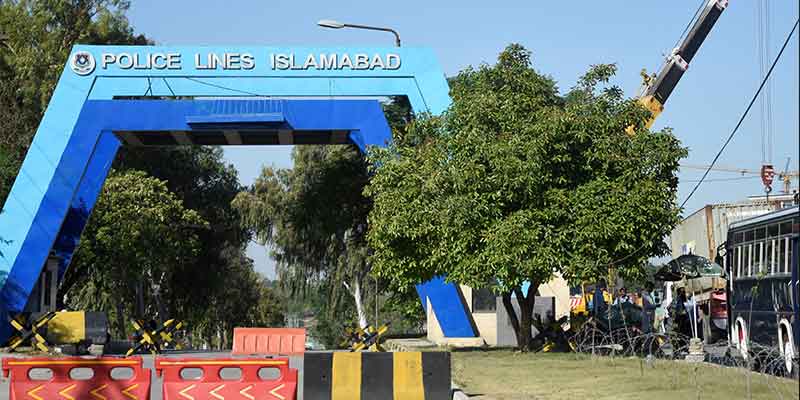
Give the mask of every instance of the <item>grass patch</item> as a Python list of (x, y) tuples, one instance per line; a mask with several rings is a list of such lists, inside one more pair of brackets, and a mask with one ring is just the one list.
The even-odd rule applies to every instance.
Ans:
[(645, 359), (598, 357), (581, 354), (547, 353), (524, 354), (506, 350), (466, 351), (452, 353), (453, 379), (469, 395), (499, 400), (542, 399), (599, 399), (620, 400), (624, 399), (649, 400), (728, 399), (798, 399), (800, 384), (797, 380), (780, 378), (749, 372), (743, 369), (721, 367), (707, 364), (692, 364), (680, 361), (654, 360), (649, 363)]

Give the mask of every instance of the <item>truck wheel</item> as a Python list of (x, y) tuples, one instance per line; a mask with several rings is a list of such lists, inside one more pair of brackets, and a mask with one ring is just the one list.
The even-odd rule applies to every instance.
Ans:
[(791, 332), (791, 327), (787, 320), (781, 320), (779, 324), (778, 333), (779, 343), (781, 355), (784, 359), (784, 365), (788, 376), (795, 376), (798, 372), (798, 368), (795, 364), (797, 360), (795, 346)]
[(742, 358), (747, 361), (749, 358), (749, 346), (747, 332), (746, 323), (740, 316), (736, 322), (737, 347)]
[(95, 356), (102, 356), (104, 353), (104, 345), (95, 344), (91, 344), (93, 345), (88, 346), (88, 351), (90, 355)]

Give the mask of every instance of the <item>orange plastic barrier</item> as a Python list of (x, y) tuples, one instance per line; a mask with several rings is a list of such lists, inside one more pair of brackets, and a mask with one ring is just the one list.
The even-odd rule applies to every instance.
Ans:
[[(172, 358), (158, 357), (155, 364), (156, 373), (163, 378), (162, 400), (222, 400), (227, 399), (256, 400), (295, 400), (298, 381), (298, 370), (289, 368), (288, 358), (278, 359), (234, 358), (219, 359), (197, 358)], [(239, 377), (224, 376), (223, 369), (238, 370)], [(274, 370), (265, 372), (279, 372), (279, 376), (260, 376), (261, 369)]]
[(303, 354), (305, 351), (305, 342), (306, 332), (304, 328), (234, 328), (234, 333), (232, 355), (292, 355)]
[(10, 377), (10, 400), (61, 400), (94, 399), (98, 400), (115, 399), (150, 400), (151, 373), (149, 369), (143, 369), (141, 357), (120, 358), (104, 357), (92, 359), (76, 357), (60, 358), (38, 357), (36, 358), (3, 358), (2, 363), (3, 377)]

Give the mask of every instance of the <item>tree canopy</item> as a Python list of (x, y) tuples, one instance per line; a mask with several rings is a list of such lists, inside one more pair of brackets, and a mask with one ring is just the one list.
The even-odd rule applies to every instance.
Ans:
[(130, 2), (122, 0), (51, 1), (37, 0), (11, 0), (0, 2), (0, 96), (0, 117), (3, 121), (0, 131), (0, 199), (5, 199), (29, 146), (71, 49), (75, 43), (96, 44), (150, 44), (145, 35), (135, 35), (125, 16)]
[(366, 325), (363, 284), (371, 267), (367, 262), (366, 231), (366, 217), (372, 204), (361, 194), (368, 178), (365, 159), (356, 148), (348, 146), (296, 146), (293, 152), (294, 168), (290, 170), (278, 170), (266, 167), (251, 189), (240, 193), (233, 203), (242, 215), (244, 223), (251, 228), (260, 242), (271, 246), (280, 281), (290, 295), (298, 295), (308, 290), (327, 289), (327, 304), (321, 312), (332, 316), (338, 311), (342, 293), (348, 293), (354, 299), (360, 324)]
[[(77, 251), (76, 258), (80, 260), (81, 268), (86, 270), (85, 278), (74, 292), (76, 299), (70, 303), (86, 306), (97, 307), (116, 312), (118, 323), (116, 328), (118, 333), (125, 334), (127, 322), (122, 315), (135, 315), (141, 319), (141, 313), (150, 311), (149, 315), (158, 315), (161, 310), (144, 310), (145, 304), (159, 305), (170, 288), (167, 283), (178, 265), (195, 256), (199, 246), (197, 230), (206, 227), (207, 223), (195, 211), (186, 209), (181, 201), (168, 190), (164, 182), (138, 171), (128, 171), (120, 173), (113, 172), (106, 182), (92, 217)], [(145, 297), (156, 300), (145, 302)]]
[[(367, 217), (373, 202), (362, 193), (369, 179), (366, 160), (355, 146), (296, 146), (293, 151), (294, 168), (290, 169), (265, 168), (252, 187), (238, 195), (233, 203), (242, 216), (244, 224), (250, 228), (259, 242), (270, 247), (272, 256), (276, 261), (279, 284), (288, 297), (292, 298), (294, 311), (300, 313), (313, 309), (315, 318), (314, 335), (328, 345), (338, 345), (344, 326), (356, 322), (363, 327), (368, 323), (368, 310), (376, 306), (376, 292), (383, 296), (382, 321), (398, 321), (394, 324), (399, 329), (414, 329), (423, 314), (417, 296), (389, 296), (394, 290), (382, 282), (375, 282), (370, 276), (369, 248), (366, 243)], [(392, 103), (386, 106), (400, 116), (407, 116), (402, 103)]]
[[(612, 266), (623, 275), (638, 275), (646, 258), (666, 252), (662, 239), (679, 220), (675, 203), (678, 161), (687, 153), (668, 129), (651, 133), (642, 124), (647, 112), (618, 88), (605, 85), (615, 72), (615, 65), (595, 65), (563, 96), (552, 79), (533, 69), (530, 51), (513, 44), (499, 55), (497, 65), (466, 69), (450, 80), (453, 104), (442, 117), (421, 117), (408, 126), (406, 138), (385, 149), (373, 148), (370, 155), (374, 175), (365, 192), (374, 200), (368, 236), (375, 273), (402, 288), (444, 274), (448, 280), (476, 287), (489, 287), (502, 296), (522, 348), (530, 344), (530, 320), (536, 287), (559, 273), (571, 281), (604, 277)], [(512, 306), (512, 293), (522, 308), (518, 319)], [(635, 126), (635, 136), (624, 133), (627, 126)], [(520, 290), (525, 282), (531, 282), (529, 293)]]

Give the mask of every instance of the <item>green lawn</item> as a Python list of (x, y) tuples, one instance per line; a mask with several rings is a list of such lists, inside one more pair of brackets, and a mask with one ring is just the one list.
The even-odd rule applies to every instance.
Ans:
[[(452, 353), (453, 379), (468, 394), (480, 398), (501, 400), (536, 399), (602, 399), (673, 400), (706, 399), (730, 400), (737, 399), (798, 399), (800, 384), (795, 380), (784, 379), (748, 372), (742, 369), (726, 368), (705, 364), (694, 364), (664, 360), (657, 360), (648, 365), (647, 361), (636, 358), (607, 358), (578, 354), (548, 353), (524, 354), (506, 350), (488, 351), (465, 351)], [(752, 395), (748, 397), (748, 380)]]

